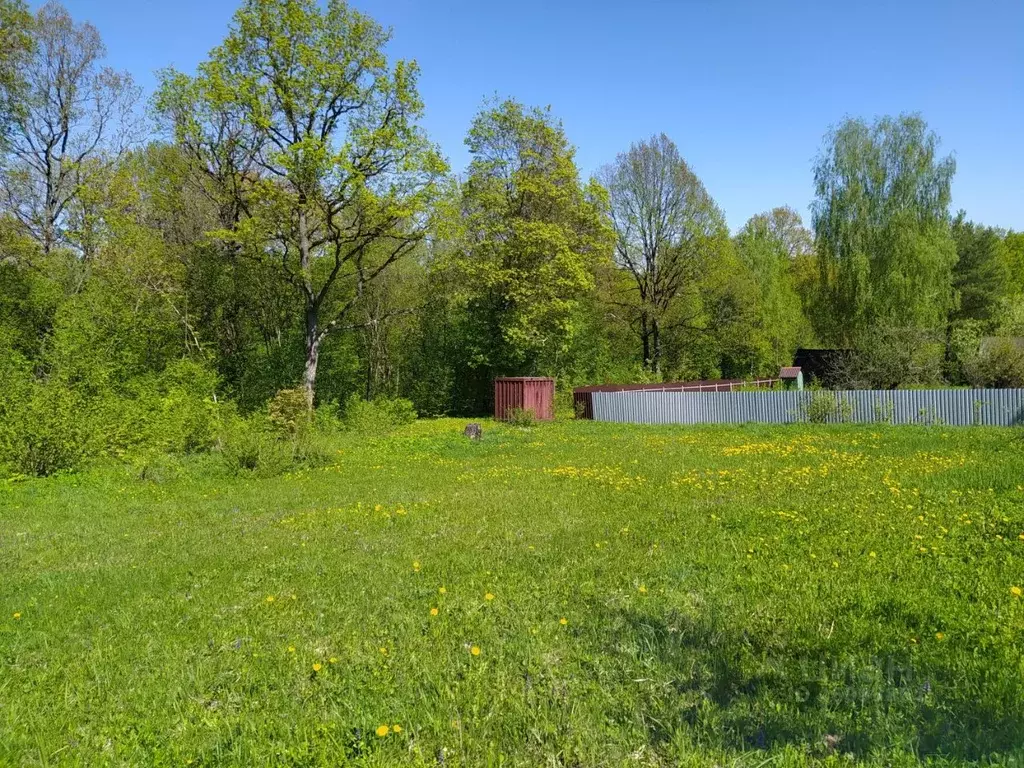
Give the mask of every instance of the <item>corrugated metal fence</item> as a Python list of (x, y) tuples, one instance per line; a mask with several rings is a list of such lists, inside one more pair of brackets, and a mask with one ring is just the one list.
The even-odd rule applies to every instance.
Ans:
[(799, 391), (701, 392), (639, 391), (593, 392), (593, 419), (600, 421), (659, 424), (736, 423), (755, 422), (782, 424), (811, 421), (865, 423), (973, 425), (1011, 426), (1024, 423), (1024, 389), (977, 389), (970, 390)]

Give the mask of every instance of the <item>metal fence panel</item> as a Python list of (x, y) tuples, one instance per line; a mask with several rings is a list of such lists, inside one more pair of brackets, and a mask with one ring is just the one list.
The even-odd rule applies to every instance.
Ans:
[(813, 409), (828, 422), (921, 424), (1010, 426), (1024, 424), (1024, 389), (990, 389), (956, 390), (821, 391), (679, 392), (641, 390), (633, 391), (593, 392), (593, 419), (600, 421), (660, 424), (736, 423), (755, 422), (780, 424), (810, 421)]

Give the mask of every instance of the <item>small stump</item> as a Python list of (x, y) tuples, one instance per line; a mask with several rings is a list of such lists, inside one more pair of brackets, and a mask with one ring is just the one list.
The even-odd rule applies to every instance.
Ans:
[(477, 441), (482, 439), (482, 429), (479, 423), (471, 423), (465, 427), (464, 434), (466, 437), (472, 440)]

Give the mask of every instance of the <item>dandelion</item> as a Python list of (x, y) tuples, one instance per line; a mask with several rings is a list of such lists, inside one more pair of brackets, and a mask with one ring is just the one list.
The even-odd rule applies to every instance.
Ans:
[(320, 672), (322, 668), (322, 664), (318, 663), (314, 663), (312, 666), (313, 671), (316, 672)]
[(477, 645), (476, 647), (475, 645), (471, 647), (470, 651), (473, 656), (479, 656), (481, 652), (481, 650)]
[(443, 595), (447, 593), (447, 591), (446, 587), (442, 586), (440, 586), (438, 592)]
[(396, 733), (400, 733), (402, 730), (401, 726), (398, 724), (393, 724), (391, 727), (392, 732)]
[(337, 663), (337, 659), (336, 657), (332, 657), (329, 659), (329, 663), (331, 664), (335, 664)]
[(568, 622), (567, 618), (563, 617), (562, 616), (559, 623), (563, 626), (567, 625), (569, 623)]
[(382, 724), (376, 728), (376, 733), (378, 737), (384, 737), (388, 735), (390, 729), (388, 725)]
[(1011, 594), (1017, 597), (1021, 597), (1024, 592), (1020, 586), (1012, 586), (1010, 589)]
[(412, 566), (414, 571), (417, 572), (419, 571), (421, 566), (420, 565), (419, 561), (413, 561)]
[(646, 585), (642, 584), (638, 587), (638, 591), (642, 594), (647, 594), (648, 591)]
[(269, 603), (273, 603), (275, 600), (275, 596), (271, 595), (266, 596), (266, 601), (269, 605)]
[(20, 620), (22, 615), (20, 612), (14, 612), (13, 615), (13, 619), (16, 620)]
[(432, 607), (430, 610), (430, 615), (436, 617), (439, 613), (439, 611), (437, 607)]
[(289, 653), (294, 653), (297, 651), (296, 650), (295, 646), (288, 646), (288, 649), (287, 649)]
[(869, 557), (874, 558), (876, 558), (877, 557), (876, 552), (872, 551), (869, 553)]
[(385, 647), (381, 647), (380, 646), (379, 651), (382, 655), (387, 656), (388, 654), (388, 649)]
[(942, 641), (945, 637), (944, 633), (940, 632), (936, 632), (935, 636), (937, 640)]
[(487, 592), (484, 596), (485, 600), (489, 601), (493, 600), (495, 596), (491, 593)]

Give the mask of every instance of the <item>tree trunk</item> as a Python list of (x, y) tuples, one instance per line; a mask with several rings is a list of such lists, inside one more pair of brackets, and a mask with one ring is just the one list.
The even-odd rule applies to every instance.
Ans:
[(655, 372), (660, 372), (661, 344), (660, 331), (658, 319), (651, 320), (652, 350), (652, 359), (651, 370)]
[(648, 319), (646, 312), (641, 312), (641, 337), (643, 352), (643, 365), (645, 369), (649, 369), (651, 362), (651, 340)]
[(316, 378), (320, 344), (322, 340), (319, 334), (318, 319), (318, 313), (316, 307), (307, 305), (306, 314), (306, 360), (305, 364), (303, 382), (308, 408), (312, 411), (314, 403)]
[(313, 286), (311, 272), (312, 268), (307, 219), (305, 209), (305, 197), (300, 195), (300, 211), (298, 217), (298, 227), (300, 259), (300, 265), (306, 302), (305, 325), (306, 361), (304, 372), (303, 383), (308, 407), (311, 412), (314, 405), (316, 377), (320, 344), (322, 340), (319, 327), (319, 305)]

